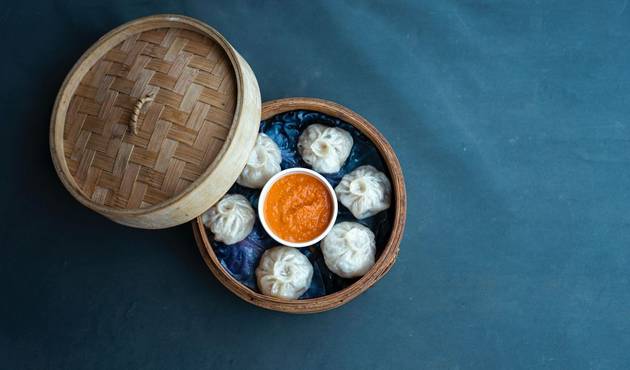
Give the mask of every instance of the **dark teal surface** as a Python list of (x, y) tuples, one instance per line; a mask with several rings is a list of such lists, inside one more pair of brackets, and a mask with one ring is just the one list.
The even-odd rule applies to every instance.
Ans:
[[(461, 1), (325, 3), (210, 1), (119, 1), (106, 4), (94, 1), (16, 1), (0, 3), (0, 120), (2, 129), (0, 197), (3, 217), (0, 228), (0, 369), (372, 369), (531, 369), (625, 369), (630, 367), (630, 14), (626, 1)], [(239, 300), (213, 279), (197, 252), (189, 225), (161, 231), (134, 230), (110, 222), (75, 202), (56, 178), (48, 151), (48, 122), (55, 94), (68, 70), (85, 49), (106, 31), (137, 16), (170, 11), (196, 17), (218, 28), (250, 63), (258, 78), (264, 100), (293, 96), (312, 96), (334, 100), (364, 115), (386, 136), (399, 155), (406, 177), (409, 197), (408, 223), (398, 262), (384, 279), (362, 296), (337, 310), (317, 315), (294, 316), (262, 310)]]

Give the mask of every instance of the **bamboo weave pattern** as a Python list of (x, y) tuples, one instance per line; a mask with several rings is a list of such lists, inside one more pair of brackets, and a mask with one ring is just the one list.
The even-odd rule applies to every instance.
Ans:
[[(192, 31), (174, 28), (162, 28), (133, 35), (107, 53), (93, 66), (82, 80), (70, 102), (64, 132), (64, 153), (69, 168), (80, 189), (94, 202), (116, 208), (142, 208), (161, 203), (181, 192), (200, 176), (213, 161), (227, 137), (234, 117), (236, 99), (236, 81), (232, 64), (222, 48), (209, 38)], [(133, 134), (128, 126), (137, 100), (151, 93), (155, 98), (143, 106), (137, 121), (137, 134)]]

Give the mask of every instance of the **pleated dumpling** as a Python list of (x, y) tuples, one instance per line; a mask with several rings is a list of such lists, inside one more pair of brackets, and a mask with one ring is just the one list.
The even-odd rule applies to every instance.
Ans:
[(328, 174), (338, 172), (345, 162), (350, 154), (353, 144), (353, 138), (348, 132), (340, 128), (334, 127), (330, 127), (320, 124), (310, 124), (303, 132), (300, 136), (298, 142), (298, 150), (304, 161), (312, 167), (317, 172)]
[(265, 295), (288, 299), (296, 299), (306, 292), (310, 286), (313, 274), (313, 267), (308, 258), (297, 249), (284, 246), (278, 246), (266, 250), (261, 257), (260, 262), (256, 270), (257, 284), (260, 291)]
[(202, 215), (202, 221), (206, 227), (210, 229), (214, 235), (215, 240), (220, 241), (228, 245), (237, 243), (245, 239), (251, 232), (255, 223), (256, 217), (255, 213), (247, 198), (239, 194), (226, 194), (222, 199)]
[(362, 276), (375, 264), (375, 237), (373, 232), (365, 226), (355, 222), (341, 222), (333, 227), (331, 231), (323, 240), (321, 244), (321, 248), (326, 265), (330, 271), (343, 278), (353, 278)]
[(391, 197), (391, 185), (389, 180), (386, 175), (370, 165), (364, 165), (345, 175), (335, 189), (338, 199), (345, 207), (349, 209), (355, 218), (362, 219), (372, 216), (390, 207)]
[(263, 133), (259, 133), (254, 147), (250, 153), (247, 163), (237, 180), (237, 184), (250, 188), (261, 189), (272, 176), (281, 171), (280, 163), (282, 159), (280, 150), (278, 146), (270, 137)]

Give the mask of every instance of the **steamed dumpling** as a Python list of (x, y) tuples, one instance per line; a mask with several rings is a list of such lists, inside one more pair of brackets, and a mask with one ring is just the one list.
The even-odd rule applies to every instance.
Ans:
[(206, 227), (210, 229), (214, 235), (215, 240), (220, 241), (228, 245), (237, 243), (243, 240), (249, 235), (253, 228), (256, 218), (255, 213), (249, 202), (243, 195), (237, 194), (227, 194), (211, 208), (202, 215), (202, 221)]
[(353, 145), (353, 140), (351, 135), (345, 130), (335, 127), (330, 127), (319, 124), (312, 124), (303, 131), (299, 138), (298, 145), (298, 150), (304, 161), (312, 167), (315, 171), (328, 174), (338, 172), (348, 157)]
[(372, 216), (390, 207), (391, 197), (391, 185), (389, 180), (386, 175), (370, 165), (365, 165), (358, 168), (344, 176), (341, 181), (335, 189), (339, 202), (351, 211), (355, 218), (362, 219)]
[(308, 258), (297, 249), (284, 246), (276, 246), (265, 251), (255, 272), (256, 273), (258, 288), (263, 294), (276, 297), (288, 299), (297, 299), (309, 288), (313, 274), (313, 267)]
[(365, 226), (355, 222), (341, 222), (333, 227), (331, 231), (323, 240), (321, 244), (321, 249), (324, 257), (325, 263), (329, 270), (341, 277), (348, 278), (353, 278), (362, 276), (375, 264), (375, 237), (373, 232)]
[(264, 185), (272, 176), (281, 171), (280, 163), (282, 159), (280, 150), (278, 146), (270, 137), (263, 133), (259, 133), (254, 147), (250, 153), (247, 163), (237, 180), (237, 184), (250, 188), (254, 188), (258, 189), (263, 187)]

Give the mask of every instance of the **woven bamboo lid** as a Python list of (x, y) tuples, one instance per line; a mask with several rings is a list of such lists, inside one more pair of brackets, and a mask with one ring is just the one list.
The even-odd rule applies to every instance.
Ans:
[(164, 228), (187, 222), (205, 211), (228, 191), (240, 173), (254, 144), (260, 121), (260, 92), (254, 75), (247, 63), (219, 33), (201, 22), (187, 17), (168, 15), (158, 15), (139, 19), (120, 26), (104, 36), (81, 57), (67, 77), (58, 95), (51, 121), (51, 148), (54, 165), (63, 183), (73, 196), (86, 206), (122, 224), (144, 228)]

